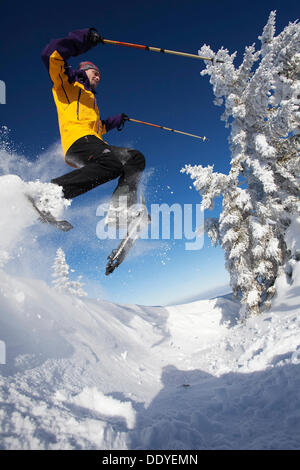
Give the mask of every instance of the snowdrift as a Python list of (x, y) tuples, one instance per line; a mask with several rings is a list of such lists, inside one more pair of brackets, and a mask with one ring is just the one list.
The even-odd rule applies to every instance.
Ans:
[(1, 365), (0, 389), (1, 403), (1, 449), (294, 449), (299, 448), (300, 416), (299, 412), (300, 350), (299, 290), (289, 297), (278, 297), (272, 311), (241, 325), (236, 323), (237, 304), (229, 298), (220, 298), (167, 308), (117, 305), (91, 300), (84, 300), (56, 293), (43, 282), (9, 276), (2, 271), (0, 278), (1, 337), (6, 344), (6, 364)]
[(24, 182), (18, 175), (8, 175), (0, 176), (0, 194), (1, 206), (0, 229), (0, 266), (8, 261), (18, 243), (22, 241), (28, 228), (36, 223), (37, 215), (25, 196), (27, 194), (40, 201), (40, 208), (51, 211), (54, 216), (59, 217), (62, 213), (64, 208), (71, 204), (62, 197), (62, 188), (56, 185), (49, 183), (42, 183), (38, 181), (32, 182)]
[[(25, 183), (14, 175), (1, 177), (1, 229), (0, 233), (2, 267), (0, 276), (0, 449), (298, 449), (300, 444), (300, 400), (299, 396), (300, 374), (300, 274), (299, 263), (293, 267), (293, 278), (288, 280), (283, 275), (277, 282), (277, 293), (270, 310), (241, 324), (236, 320), (240, 305), (229, 296), (168, 307), (149, 307), (134, 305), (120, 305), (57, 293), (43, 281), (9, 274), (4, 266), (7, 259), (14, 256), (15, 248), (30, 235), (30, 227), (36, 223), (36, 216), (23, 197), (24, 190), (40, 191), (53, 201), (59, 214), (64, 205), (59, 194), (51, 194), (52, 188), (41, 183)], [(298, 249), (297, 222), (289, 232), (290, 249)]]

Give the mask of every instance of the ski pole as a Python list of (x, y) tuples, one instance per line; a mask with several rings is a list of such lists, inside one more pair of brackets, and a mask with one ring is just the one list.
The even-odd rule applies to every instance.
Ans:
[(219, 63), (223, 63), (223, 61), (218, 59), (214, 60), (216, 59), (209, 57), (203, 57), (196, 54), (194, 54), (182, 52), (171, 50), (154, 47), (143, 45), (131, 43), (117, 41), (101, 38), (101, 41), (105, 44), (117, 45), (145, 50), (170, 54), (187, 57), (193, 58), (210, 61)]
[(177, 130), (165, 127), (165, 126), (155, 124), (138, 120), (131, 118), (129, 118), (125, 120), (127, 120), (138, 123), (154, 127), (169, 131), (182, 134), (200, 139), (204, 141), (208, 141), (210, 139), (208, 139), (204, 136), (200, 136)]

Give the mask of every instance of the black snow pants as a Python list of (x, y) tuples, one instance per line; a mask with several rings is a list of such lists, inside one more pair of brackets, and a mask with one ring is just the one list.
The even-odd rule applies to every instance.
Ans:
[(126, 196), (128, 208), (137, 202), (137, 190), (140, 178), (145, 166), (145, 159), (142, 153), (137, 150), (113, 146), (109, 145), (93, 135), (88, 135), (79, 139), (71, 145), (66, 154), (66, 162), (78, 169), (74, 170), (50, 181), (63, 187), (64, 198), (71, 199), (109, 181), (119, 177), (118, 184), (112, 196), (113, 205), (118, 205), (119, 196)]

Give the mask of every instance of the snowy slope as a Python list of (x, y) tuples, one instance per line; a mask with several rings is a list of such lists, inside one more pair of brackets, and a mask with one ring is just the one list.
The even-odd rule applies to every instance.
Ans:
[[(299, 314), (300, 282), (300, 266), (294, 266), (293, 278), (288, 283), (284, 277), (278, 280), (278, 292), (270, 311), (241, 324), (237, 322), (238, 303), (228, 296), (171, 307), (149, 307), (134, 305), (120, 305), (88, 299), (83, 299), (57, 293), (43, 281), (9, 274), (5, 269), (5, 260), (13, 256), (15, 247), (29, 234), (28, 227), (35, 222), (35, 217), (25, 205), (19, 191), (18, 196), (24, 209), (18, 215), (18, 231), (1, 232), (2, 268), (0, 272), (0, 339), (5, 346), (6, 357), (0, 360), (0, 449), (297, 449), (300, 445), (300, 318)], [(296, 247), (296, 230), (289, 233), (290, 245)], [(2, 189), (6, 184), (21, 185), (20, 180), (2, 180)]]

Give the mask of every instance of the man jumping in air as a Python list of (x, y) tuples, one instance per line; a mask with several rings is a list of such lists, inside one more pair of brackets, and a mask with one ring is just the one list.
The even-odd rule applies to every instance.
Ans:
[(128, 208), (137, 203), (137, 190), (140, 178), (145, 166), (145, 157), (137, 150), (108, 145), (102, 138), (103, 134), (115, 128), (121, 129), (128, 118), (124, 113), (102, 120), (98, 108), (95, 95), (95, 91), (100, 81), (101, 75), (97, 66), (88, 61), (81, 62), (77, 70), (72, 70), (66, 61), (71, 57), (84, 53), (101, 42), (101, 37), (95, 28), (72, 31), (66, 38), (54, 39), (45, 47), (42, 53), (42, 58), (46, 66), (53, 84), (53, 95), (57, 110), (62, 145), (65, 156), (65, 163), (76, 169), (53, 180), (50, 182), (62, 186), (63, 194), (66, 199), (71, 199), (113, 179), (119, 178), (117, 186), (112, 196), (111, 207), (116, 209), (116, 217), (120, 210), (119, 201), (126, 200)]

